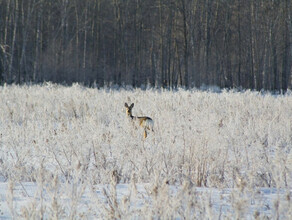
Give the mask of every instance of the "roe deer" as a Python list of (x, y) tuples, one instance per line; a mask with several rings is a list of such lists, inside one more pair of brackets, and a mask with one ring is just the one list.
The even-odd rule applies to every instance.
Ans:
[(151, 130), (154, 131), (153, 128), (154, 124), (153, 120), (149, 117), (145, 116), (140, 117), (134, 116), (132, 114), (132, 108), (134, 107), (134, 103), (132, 103), (129, 107), (127, 103), (125, 103), (126, 112), (127, 116), (131, 118), (131, 120), (136, 121), (138, 122), (140, 126), (144, 129), (144, 138), (148, 137), (147, 136), (147, 130)]

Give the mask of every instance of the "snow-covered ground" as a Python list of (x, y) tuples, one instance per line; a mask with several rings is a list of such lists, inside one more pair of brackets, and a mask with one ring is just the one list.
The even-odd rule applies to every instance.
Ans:
[[(220, 219), (233, 218), (256, 219), (254, 218), (290, 219), (291, 215), (291, 203), (287, 198), (289, 191), (266, 188), (259, 188), (255, 192), (251, 191), (243, 192), (233, 189), (199, 188), (188, 189), (187, 191), (180, 186), (170, 186), (164, 185), (162, 190), (166, 189), (169, 194), (167, 200), (155, 197), (160, 195), (153, 195), (153, 188), (148, 184), (137, 184), (134, 196), (131, 184), (117, 184), (114, 193), (111, 185), (96, 185), (90, 189), (87, 187), (81, 190), (83, 192), (78, 195), (74, 195), (74, 189), (70, 189), (66, 195), (59, 192), (55, 201), (53, 196), (55, 192), (45, 189), (41, 198), (37, 183), (26, 182), (21, 184), (16, 184), (13, 188), (13, 200), (11, 205), (7, 200), (9, 193), (8, 184), (4, 183), (0, 183), (0, 195), (1, 219), (11, 219), (13, 215), (20, 218), (35, 219), (41, 219), (43, 216), (45, 219), (60, 218), (98, 218), (102, 219), (113, 218), (125, 219), (132, 218), (149, 218), (159, 216), (165, 219), (175, 218), (198, 219)], [(190, 198), (184, 193), (191, 193), (192, 197)], [(188, 204), (191, 200), (195, 204)], [(117, 205), (114, 204), (116, 198)]]
[[(244, 92), (223, 91), (219, 93), (204, 91), (123, 90), (97, 89), (86, 88), (78, 85), (67, 87), (51, 84), (40, 86), (5, 86), (0, 88), (0, 219), (106, 219), (110, 218), (127, 219), (146, 219), (150, 218), (173, 219), (224, 219), (228, 218), (263, 219), (292, 219), (291, 191), (292, 179), (292, 94), (274, 95), (248, 91)], [(147, 139), (143, 140), (143, 130), (126, 117), (124, 102), (134, 103), (133, 116), (150, 116), (154, 122), (154, 132), (149, 132)]]

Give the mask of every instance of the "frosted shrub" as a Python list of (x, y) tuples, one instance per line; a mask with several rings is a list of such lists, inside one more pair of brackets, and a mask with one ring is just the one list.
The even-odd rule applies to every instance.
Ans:
[[(119, 207), (114, 187), (105, 192), (104, 200), (112, 201), (110, 207), (103, 209), (113, 217), (119, 217), (129, 211), (128, 216), (143, 216), (146, 212), (151, 216), (160, 216), (164, 218), (173, 218), (177, 216), (193, 217), (199, 214), (193, 210), (204, 210), (203, 214), (207, 216), (213, 212), (203, 207), (212, 206), (210, 198), (206, 196), (206, 204), (194, 200), (195, 191), (181, 189), (174, 195), (169, 194), (169, 186), (182, 186), (187, 182), (194, 187), (235, 188), (247, 199), (252, 191), (258, 187), (271, 187), (288, 189), (292, 182), (292, 151), (292, 95), (280, 95), (262, 94), (255, 92), (226, 92), (216, 93), (199, 91), (129, 90), (97, 90), (76, 85), (69, 87), (50, 84), (41, 86), (8, 86), (0, 87), (0, 124), (1, 128), (0, 151), (0, 178), (4, 183), (10, 178), (17, 182), (35, 182), (39, 187), (36, 199), (44, 198), (37, 216), (57, 218), (64, 217), (66, 212), (70, 218), (83, 213), (78, 206), (87, 187), (93, 189), (96, 184), (111, 184), (115, 187), (119, 184), (132, 183), (135, 176), (135, 184), (149, 184), (154, 187), (148, 191), (151, 202), (142, 198), (144, 207), (135, 211), (128, 207), (129, 199), (124, 197), (124, 208)], [(126, 116), (124, 102), (135, 103), (133, 115), (150, 116), (154, 121), (154, 132), (149, 132), (147, 139), (143, 139), (143, 130), (136, 128)], [(234, 199), (233, 207), (238, 210), (239, 218), (247, 212), (246, 201)], [(71, 202), (67, 207), (59, 202), (57, 198), (68, 194)], [(105, 214), (95, 212), (89, 204), (88, 213), (100, 217)], [(114, 170), (119, 180), (113, 185), (110, 176)], [(13, 193), (9, 193), (9, 207), (13, 206)], [(31, 216), (29, 207), (23, 210), (23, 216)], [(95, 206), (103, 206), (103, 201), (95, 198)], [(155, 187), (160, 196), (155, 197)], [(168, 203), (161, 203), (166, 198)], [(52, 181), (56, 183), (47, 185)], [(288, 199), (286, 205), (291, 203)]]

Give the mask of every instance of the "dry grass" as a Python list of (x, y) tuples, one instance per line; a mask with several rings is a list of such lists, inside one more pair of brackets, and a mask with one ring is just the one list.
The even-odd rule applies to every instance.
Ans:
[[(133, 218), (137, 216), (148, 218), (155, 216), (165, 219), (177, 217), (187, 218), (228, 217), (228, 212), (212, 213), (212, 202), (208, 193), (200, 196), (204, 201), (198, 200), (196, 187), (204, 187), (220, 189), (231, 188), (235, 190), (231, 195), (230, 201), (238, 219), (248, 214), (259, 218), (264, 217), (261, 211), (250, 214), (250, 196), (255, 195), (259, 187), (282, 189), (287, 193), (287, 200), (276, 202), (269, 217), (291, 216), (291, 196), (290, 189), (292, 181), (292, 95), (274, 96), (270, 94), (263, 95), (256, 92), (228, 92), (216, 93), (197, 91), (175, 91), (137, 90), (131, 91), (101, 90), (86, 88), (76, 85), (68, 87), (49, 84), (42, 86), (5, 86), (0, 88), (0, 125), (1, 129), (0, 150), (0, 177), (3, 183), (9, 181), (9, 186), (23, 182), (35, 182), (39, 188), (35, 196), (39, 203), (29, 202), (20, 213), (12, 212), (12, 216), (21, 216), (27, 218), (41, 218), (45, 216), (53, 218), (70, 218), (92, 216), (118, 218)], [(125, 115), (124, 102), (135, 102), (134, 115), (147, 115), (154, 120), (154, 133), (150, 132), (147, 139), (143, 140), (143, 130), (135, 128)], [(133, 209), (130, 202), (135, 200), (135, 184), (146, 184), (150, 185), (140, 208)], [(118, 202), (116, 188), (118, 183), (126, 183), (132, 186), (128, 196)], [(93, 194), (95, 184), (110, 184), (110, 188), (104, 190), (104, 199), (108, 201), (107, 205)], [(81, 211), (78, 206), (86, 189), (91, 191), (92, 199), (85, 212)], [(13, 187), (9, 187), (9, 191), (7, 195), (9, 207), (13, 210)], [(58, 199), (65, 195), (70, 196), (70, 205), (66, 206)], [(169, 193), (169, 186), (182, 186), (173, 194)], [(288, 212), (282, 211), (289, 206)], [(99, 207), (97, 212), (93, 207)]]

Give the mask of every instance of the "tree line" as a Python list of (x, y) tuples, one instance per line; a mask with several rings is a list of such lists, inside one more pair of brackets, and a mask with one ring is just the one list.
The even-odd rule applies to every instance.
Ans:
[(74, 82), (81, 82), (89, 85), (95, 82), (99, 87), (106, 84), (129, 85), (136, 87), (144, 85), (169, 88), (214, 85), (224, 88), (242, 88), (274, 90), (285, 90), (292, 87), (292, 5), (291, 0), (129, 0), (0, 0), (0, 83), (17, 83), (50, 81), (70, 84)]

